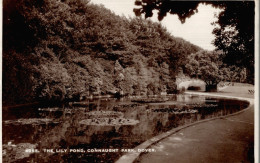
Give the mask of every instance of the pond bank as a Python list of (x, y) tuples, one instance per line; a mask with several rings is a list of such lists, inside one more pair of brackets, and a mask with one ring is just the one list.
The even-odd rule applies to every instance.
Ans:
[(153, 149), (157, 152), (145, 153), (127, 153), (118, 160), (117, 163), (124, 162), (197, 162), (242, 162), (240, 161), (251, 162), (254, 158), (254, 101), (252, 98), (238, 97), (233, 94), (215, 93), (191, 92), (185, 92), (191, 94), (224, 97), (229, 98), (233, 98), (241, 100), (245, 100), (250, 103), (249, 107), (236, 113), (229, 115), (200, 121), (173, 129), (165, 133), (159, 135), (143, 143), (135, 148), (136, 150), (141, 149)]

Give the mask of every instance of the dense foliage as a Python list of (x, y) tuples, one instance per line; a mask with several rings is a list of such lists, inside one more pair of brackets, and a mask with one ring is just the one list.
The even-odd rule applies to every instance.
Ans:
[(254, 8), (255, 6), (253, 1), (249, 2), (226, 2), (224, 6), (224, 10), (220, 13), (216, 22), (214, 22), (215, 26), (213, 33), (215, 36), (214, 44), (217, 48), (217, 50), (222, 50), (223, 52), (221, 57), (224, 63), (246, 69), (247, 80), (246, 81), (250, 83), (254, 83), (254, 43), (255, 45), (254, 38), (254, 24), (255, 16), (254, 18), (255, 13)]
[(188, 61), (185, 67), (186, 67), (187, 74), (188, 74), (192, 77), (199, 78), (206, 82), (206, 91), (210, 91), (210, 87), (212, 87), (216, 89), (217, 84), (222, 81), (231, 82), (244, 82), (245, 78), (245, 72), (240, 68), (236, 66), (226, 66), (228, 65), (222, 63), (220, 59), (219, 60), (220, 55), (216, 52), (207, 51), (201, 50), (188, 56)]
[(13, 1), (3, 0), (3, 100), (4, 104), (15, 104), (43, 100), (63, 101), (64, 100), (77, 100), (82, 97), (94, 94), (105, 94), (119, 92), (127, 95), (154, 94), (158, 94), (163, 91), (173, 92), (176, 87), (174, 83), (176, 74), (178, 68), (184, 68), (187, 61), (187, 56), (192, 53), (196, 53), (200, 48), (189, 43), (182, 39), (171, 36), (161, 24), (138, 18), (128, 19), (124, 17), (119, 17), (104, 7), (91, 4), (87, 1), (81, 0), (67, 0), (63, 1), (49, 0), (19, 0)]
[(135, 14), (138, 15), (144, 14), (146, 18), (153, 16), (153, 10), (158, 10), (158, 19), (161, 20), (169, 13), (172, 14), (176, 14), (181, 22), (184, 23), (186, 19), (190, 17), (196, 13), (198, 8), (199, 4), (205, 4), (222, 9), (222, 12), (217, 16), (218, 20), (212, 23), (216, 26), (212, 33), (215, 35), (215, 39), (213, 43), (217, 48), (216, 50), (222, 50), (221, 59), (224, 60), (222, 61), (230, 66), (237, 66), (241, 68), (246, 68), (246, 74), (247, 78), (246, 82), (254, 83), (254, 29), (255, 1), (183, 1), (161, 0), (136, 0), (135, 3), (138, 7), (134, 9)]

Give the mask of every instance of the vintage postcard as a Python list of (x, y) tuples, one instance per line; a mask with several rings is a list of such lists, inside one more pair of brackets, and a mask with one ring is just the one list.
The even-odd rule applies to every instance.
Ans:
[(258, 156), (259, 90), (259, 1), (184, 1), (162, 0), (12, 0), (2, 0), (2, 65), (1, 78), (2, 162), (107, 162), (127, 163), (134, 162), (146, 163), (171, 162), (183, 163), (190, 162), (259, 162)]

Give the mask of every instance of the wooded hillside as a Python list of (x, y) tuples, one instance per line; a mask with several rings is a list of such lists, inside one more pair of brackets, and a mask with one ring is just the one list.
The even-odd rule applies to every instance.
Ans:
[(37, 1), (31, 0), (17, 0), (13, 1), (3, 0), (3, 104), (16, 104), (42, 100), (52, 100), (56, 101), (73, 100), (77, 100), (81, 97), (91, 94), (105, 94), (117, 92), (122, 92), (126, 95), (135, 95), (158, 94), (163, 91), (174, 92), (176, 87), (174, 83), (176, 74), (180, 68), (184, 68), (187, 61), (187, 56), (192, 53), (196, 53), (200, 48), (182, 39), (171, 36), (161, 24), (138, 18), (127, 19), (116, 15), (104, 7), (91, 4), (87, 1), (81, 0), (66, 0), (68, 1), (44, 0)]

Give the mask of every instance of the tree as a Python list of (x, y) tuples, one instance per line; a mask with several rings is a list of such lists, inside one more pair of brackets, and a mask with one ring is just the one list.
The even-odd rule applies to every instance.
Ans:
[[(67, 92), (70, 84), (72, 80), (64, 66), (58, 62), (56, 63), (52, 63), (46, 62), (48, 63), (41, 64), (36, 67), (37, 66), (34, 66), (36, 70), (38, 70), (36, 74), (33, 76), (39, 76), (39, 81), (35, 81), (34, 83), (36, 83), (33, 88), (31, 92), (35, 92), (35, 97), (39, 99), (36, 100), (49, 100), (57, 102), (57, 101), (61, 101), (65, 100), (65, 97), (68, 92)], [(33, 77), (34, 81), (38, 78)], [(42, 72), (39, 75), (38, 72)]]
[(220, 54), (216, 52), (205, 51), (203, 50), (196, 53), (192, 53), (188, 58), (189, 62), (186, 65), (186, 71), (190, 76), (202, 79), (206, 84), (206, 91), (216, 91), (217, 89), (217, 84), (222, 81), (227, 82), (243, 82), (242, 79), (245, 78), (244, 69), (242, 69), (236, 66), (229, 66), (225, 64), (221, 61)]
[(234, 65), (247, 68), (248, 82), (253, 83), (254, 81), (254, 8), (255, 4), (254, 1), (234, 1), (230, 2), (226, 1), (182, 1), (160, 0), (136, 0), (134, 4), (141, 8), (135, 8), (134, 11), (137, 16), (144, 14), (146, 18), (153, 16), (152, 10), (158, 10), (158, 19), (161, 20), (165, 17), (167, 13), (176, 14), (181, 22), (184, 23), (186, 19), (190, 17), (195, 14), (200, 3), (210, 5), (223, 9), (223, 10), (218, 17), (218, 21), (214, 22), (215, 28), (213, 32), (216, 38), (213, 43), (217, 48), (217, 50), (223, 50), (222, 60), (229, 65)]
[(217, 89), (217, 85), (223, 78), (220, 67), (221, 63), (218, 59), (218, 55), (215, 54), (217, 53), (206, 51), (199, 51), (199, 52), (191, 54), (192, 55), (188, 56), (188, 60), (189, 60), (186, 66), (187, 71), (190, 76), (195, 76), (193, 77), (201, 78), (206, 84), (206, 91), (213, 91)]
[(254, 13), (255, 15), (254, 8), (254, 2), (226, 2), (223, 11), (219, 15), (217, 21), (213, 23), (215, 26), (213, 33), (215, 36), (214, 44), (217, 48), (217, 50), (222, 50), (223, 52), (222, 57), (223, 61), (229, 65), (233, 65), (238, 66), (241, 68), (246, 68), (247, 74), (248, 74), (247, 78), (247, 82), (254, 83)]
[(114, 85), (120, 90), (117, 92), (121, 92), (122, 90), (122, 81), (123, 81), (125, 77), (123, 73), (124, 72), (122, 67), (118, 61), (118, 59), (115, 63), (114, 70), (114, 79), (115, 77)]
[(196, 1), (188, 2), (180, 1), (160, 0), (136, 0), (134, 5), (141, 6), (141, 8), (136, 8), (133, 10), (137, 16), (139, 16), (144, 13), (146, 18), (149, 17), (153, 16), (152, 10), (158, 10), (158, 19), (161, 20), (165, 17), (168, 12), (170, 12), (170, 14), (177, 14), (180, 20), (180, 21), (184, 23), (186, 18), (189, 17), (197, 12), (197, 8), (200, 2)]

